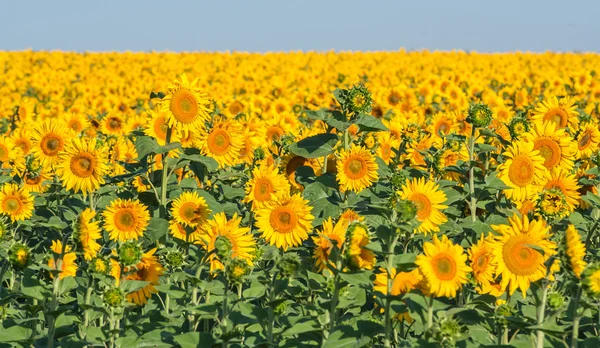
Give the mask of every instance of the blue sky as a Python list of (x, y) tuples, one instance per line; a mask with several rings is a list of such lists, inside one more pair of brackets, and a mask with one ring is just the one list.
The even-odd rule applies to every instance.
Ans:
[(0, 50), (45, 49), (57, 49), (71, 51), (164, 51), (223, 51), (230, 50), (258, 52), (300, 50), (362, 50), (433, 49), (444, 50), (459, 49), (486, 52), (509, 51), (589, 51), (600, 52), (600, 1), (529, 1), (525, 0), (485, 1), (458, 0), (414, 1), (356, 1), (352, 0), (256, 1), (187, 1), (151, 0), (43, 1), (8, 0), (0, 2)]

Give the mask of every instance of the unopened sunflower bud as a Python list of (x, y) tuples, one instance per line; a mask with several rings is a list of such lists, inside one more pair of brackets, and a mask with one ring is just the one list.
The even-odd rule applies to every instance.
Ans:
[(254, 157), (255, 161), (260, 161), (264, 159), (266, 155), (264, 149), (260, 148), (258, 148), (254, 150)]
[(113, 288), (107, 290), (104, 294), (104, 301), (108, 306), (113, 307), (119, 307), (123, 305), (125, 298), (125, 296), (124, 291), (117, 287), (113, 287)]
[(434, 339), (443, 347), (454, 347), (457, 341), (461, 337), (462, 329), (458, 321), (454, 319), (450, 318), (442, 318), (436, 328), (437, 329), (434, 335)]
[(107, 259), (99, 258), (100, 257), (93, 259), (90, 263), (90, 271), (96, 273), (103, 274), (107, 275), (109, 273), (110, 265), (108, 260)]
[(392, 175), (391, 182), (392, 188), (396, 191), (401, 190), (402, 186), (406, 183), (408, 177), (408, 173), (402, 170), (397, 172)]
[(491, 110), (487, 105), (479, 103), (471, 104), (468, 111), (468, 115), (466, 119), (467, 122), (472, 124), (473, 126), (482, 128), (486, 127), (491, 123), (493, 114)]
[(135, 242), (129, 241), (122, 244), (119, 249), (118, 253), (119, 257), (119, 261), (125, 266), (130, 266), (138, 264), (141, 260), (143, 253), (142, 247)]
[(282, 272), (283, 277), (287, 278), (291, 277), (296, 274), (301, 264), (301, 260), (298, 254), (294, 253), (285, 253), (279, 263), (279, 267), (281, 274)]
[(30, 260), (31, 256), (31, 252), (29, 248), (25, 244), (19, 243), (15, 243), (9, 248), (8, 252), (8, 256), (10, 261), (13, 266), (18, 269), (22, 269), (26, 267)]
[(243, 277), (249, 273), (250, 269), (247, 261), (239, 258), (235, 258), (231, 260), (227, 266), (227, 270), (226, 275), (227, 279), (230, 284), (237, 285), (241, 284), (243, 281)]
[(512, 140), (516, 140), (520, 138), (521, 135), (529, 131), (530, 130), (530, 126), (529, 122), (526, 118), (521, 116), (516, 116), (518, 117), (513, 117), (508, 125), (508, 129)]
[(365, 86), (361, 85), (357, 85), (352, 87), (347, 93), (346, 101), (348, 110), (356, 114), (361, 113), (368, 113), (371, 111), (372, 103), (372, 98), (370, 93)]
[(396, 204), (396, 209), (397, 215), (399, 222), (410, 222), (415, 219), (418, 210), (416, 206), (412, 201), (408, 200), (399, 200)]
[(181, 268), (185, 263), (185, 256), (181, 251), (177, 250), (172, 250), (167, 253), (166, 258), (167, 263), (172, 269)]
[(231, 254), (232, 248), (232, 244), (230, 240), (226, 237), (219, 235), (216, 239), (214, 244), (217, 256), (222, 260), (225, 260), (229, 258)]
[(556, 310), (562, 308), (565, 304), (565, 299), (560, 293), (556, 292), (552, 292), (548, 294), (548, 303), (551, 308)]

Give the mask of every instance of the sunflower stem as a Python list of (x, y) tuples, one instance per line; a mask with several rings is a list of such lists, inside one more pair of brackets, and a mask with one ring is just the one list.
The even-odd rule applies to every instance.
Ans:
[[(90, 275), (88, 278), (88, 287), (86, 291), (85, 302), (86, 307), (89, 306), (90, 304), (92, 291), (94, 286), (93, 281), (93, 279)], [(89, 324), (89, 310), (86, 308), (84, 310), (84, 323), (82, 327), (83, 328), (87, 328)], [(85, 338), (85, 333), (82, 333), (82, 337)]]
[(392, 273), (395, 248), (398, 241), (399, 234), (395, 233), (390, 239), (389, 247), (388, 247), (386, 271), (387, 271), (387, 290), (385, 304), (385, 328), (384, 347), (391, 347), (391, 332), (392, 328), (391, 317), (391, 304), (392, 286), (393, 282)]
[[(166, 293), (165, 296), (165, 312), (168, 316), (169, 313), (170, 305), (170, 297), (168, 293)], [(167, 277), (167, 285), (170, 285), (171, 282), (169, 277)]]
[[(167, 203), (167, 195), (168, 173), (169, 173), (168, 168), (168, 164), (167, 160), (169, 152), (168, 151), (162, 154), (162, 171), (161, 186), (160, 209), (160, 214), (162, 218), (167, 218), (167, 211), (166, 207)], [(168, 127), (166, 134), (165, 146), (169, 145), (172, 131), (172, 127)]]
[[(58, 296), (60, 281), (60, 274), (55, 274), (53, 282), (53, 290), (50, 305), (48, 309), (48, 324), (47, 347), (50, 348), (54, 347), (55, 324), (55, 320), (56, 320), (54, 312), (56, 311), (58, 300)], [(60, 259), (55, 261), (56, 269), (62, 269), (62, 260)]]
[(582, 286), (580, 285), (579, 284), (578, 289), (575, 298), (573, 302), (573, 311), (572, 315), (573, 319), (573, 329), (571, 347), (573, 348), (577, 348), (578, 344), (579, 326), (580, 320), (580, 316), (579, 316), (577, 311), (582, 292)]
[(267, 333), (267, 347), (273, 347), (273, 336), (274, 316), (273, 303), (275, 299), (275, 286), (276, 274), (274, 274), (271, 281), (271, 286), (269, 290), (268, 316)]
[[(222, 347), (224, 348), (228, 347), (228, 340), (227, 336), (228, 332), (228, 322), (227, 324), (228, 316), (228, 290), (229, 286), (227, 277), (225, 277), (224, 286), (224, 294), (222, 306), (223, 318), (221, 324), (223, 328), (223, 335), (225, 338), (222, 343)], [(226, 268), (224, 272), (227, 272)]]
[[(541, 285), (543, 286), (542, 292), (542, 296), (540, 304), (538, 306), (537, 325), (540, 326), (543, 324), (545, 318), (546, 300), (547, 302), (548, 285), (546, 280), (543, 280)], [(538, 328), (537, 332), (536, 347), (539, 348), (543, 348), (544, 342), (544, 332)]]
[(475, 159), (475, 136), (476, 128), (473, 124), (471, 134), (471, 136), (469, 139), (469, 167), (470, 165), (469, 174), (469, 180), (470, 202), (471, 219), (474, 223), (476, 220), (476, 208), (477, 200), (475, 196), (474, 177), (474, 165), (473, 163)]
[(327, 155), (323, 157), (324, 159), (323, 161), (322, 174), (326, 174), (327, 171), (328, 157)]
[(427, 328), (428, 329), (430, 329), (432, 327), (433, 323), (434, 305), (434, 297), (432, 296), (430, 296), (428, 309)]

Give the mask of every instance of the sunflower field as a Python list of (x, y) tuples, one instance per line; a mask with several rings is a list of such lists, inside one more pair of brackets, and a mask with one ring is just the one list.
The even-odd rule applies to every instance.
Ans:
[(81, 53), (21, 51), (0, 53), (0, 247), (0, 347), (580, 347), (600, 347), (600, 195), (600, 105), (600, 55), (577, 53), (529, 53), (485, 54), (457, 52), (195, 53)]

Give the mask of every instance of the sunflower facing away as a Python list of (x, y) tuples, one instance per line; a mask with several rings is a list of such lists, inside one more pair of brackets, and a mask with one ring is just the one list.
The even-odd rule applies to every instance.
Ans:
[(355, 223), (348, 228), (347, 236), (348, 244), (346, 253), (351, 266), (360, 270), (365, 269), (369, 270), (373, 269), (377, 260), (375, 254), (371, 250), (365, 247), (371, 242), (371, 237), (366, 225), (359, 223)]
[(568, 133), (563, 128), (558, 128), (554, 122), (545, 121), (544, 123), (536, 122), (530, 133), (525, 134), (524, 137), (527, 141), (534, 143), (533, 149), (539, 151), (539, 153), (544, 159), (544, 166), (549, 170), (556, 168), (571, 170), (573, 166), (573, 162), (576, 150), (574, 142)]
[(286, 251), (288, 248), (301, 245), (304, 240), (308, 239), (308, 232), (312, 230), (312, 222), (314, 218), (311, 212), (312, 208), (308, 205), (308, 201), (303, 199), (300, 194), (295, 194), (291, 196), (287, 194), (278, 197), (276, 200), (256, 212), (256, 226), (261, 232), (263, 237), (270, 245), (274, 245)]
[(179, 80), (175, 80), (168, 88), (167, 95), (163, 98), (159, 107), (161, 111), (167, 112), (167, 122), (169, 126), (174, 128), (176, 132), (183, 131), (184, 133), (193, 132), (203, 132), (205, 126), (205, 122), (210, 119), (210, 107), (211, 103), (208, 96), (198, 85), (198, 79), (189, 81), (185, 73), (181, 75)]
[(221, 168), (234, 165), (240, 162), (240, 153), (244, 145), (241, 125), (236, 120), (220, 120), (214, 122), (210, 130), (202, 132), (198, 141), (198, 146), (204, 155), (214, 158), (218, 163)]
[(378, 166), (373, 155), (368, 149), (358, 146), (354, 146), (348, 151), (342, 150), (340, 157), (337, 161), (337, 172), (336, 177), (342, 191), (350, 190), (358, 193), (364, 189), (370, 187), (374, 182), (378, 180)]
[(66, 128), (61, 123), (50, 121), (45, 122), (33, 130), (32, 137), (33, 146), (32, 151), (33, 155), (37, 158), (42, 165), (52, 167), (59, 162), (59, 155), (63, 150), (71, 137)]
[(193, 191), (185, 191), (178, 198), (173, 201), (171, 211), (171, 215), (178, 224), (185, 225), (192, 227), (196, 227), (199, 224), (206, 222), (211, 211), (204, 198), (199, 196), (197, 192)]
[(102, 149), (96, 149), (96, 139), (93, 138), (88, 141), (83, 139), (75, 138), (65, 146), (65, 150), (61, 153), (59, 162), (57, 165), (56, 171), (63, 183), (64, 187), (68, 190), (73, 190), (76, 192), (81, 192), (85, 195), (98, 189), (104, 182), (104, 176), (108, 171), (106, 156)]
[(569, 225), (566, 232), (565, 236), (566, 244), (566, 251), (571, 268), (577, 277), (580, 278), (582, 273), (585, 268), (587, 264), (584, 260), (586, 253), (585, 245), (582, 242), (579, 234), (576, 229), (574, 225)]
[(563, 98), (559, 101), (556, 96), (552, 96), (541, 103), (541, 105), (536, 108), (532, 118), (533, 122), (540, 122), (549, 121), (555, 123), (557, 128), (564, 128), (568, 127), (572, 129), (578, 124), (578, 115), (575, 104), (568, 98)]
[(535, 150), (533, 142), (519, 141), (512, 144), (503, 155), (507, 160), (498, 167), (500, 173), (499, 178), (511, 189), (505, 189), (504, 194), (510, 199), (517, 201), (523, 201), (529, 198), (532, 198), (543, 189), (543, 185), (549, 178), (549, 173), (544, 165), (545, 159), (540, 155), (539, 151)]
[(428, 181), (423, 178), (415, 178), (406, 183), (399, 192), (400, 198), (412, 201), (418, 209), (417, 214), (417, 219), (420, 223), (416, 231), (424, 233), (439, 231), (439, 226), (447, 221), (447, 218), (440, 210), (448, 208), (443, 204), (447, 198), (445, 193), (440, 189), (438, 184)]
[(93, 221), (96, 215), (95, 211), (87, 207), (85, 210), (81, 212), (76, 223), (76, 229), (78, 233), (78, 238), (84, 250), (84, 258), (89, 261), (93, 259), (97, 254), (101, 247), (97, 240), (102, 237), (99, 225), (99, 221)]
[[(200, 244), (208, 253), (215, 250), (217, 239), (222, 238), (226, 239), (230, 247), (231, 252), (230, 257), (245, 260), (250, 266), (254, 258), (256, 246), (256, 242), (248, 227), (240, 227), (241, 217), (234, 213), (232, 218), (228, 220), (224, 212), (215, 214), (204, 226), (202, 234), (196, 243)], [(218, 270), (223, 269), (223, 264), (217, 255), (214, 253), (209, 256), (211, 272)]]
[(275, 199), (277, 195), (285, 194), (290, 192), (290, 185), (286, 178), (281, 174), (277, 170), (274, 166), (264, 163), (252, 170), (252, 179), (247, 182), (245, 190), (246, 191), (245, 202), (252, 202), (252, 210), (254, 211), (265, 207), (270, 202)]
[[(556, 244), (548, 239), (550, 227), (542, 220), (530, 221), (526, 215), (521, 218), (515, 215), (509, 218), (509, 225), (491, 225), (498, 234), (491, 244), (493, 250), (494, 260), (497, 264), (496, 277), (501, 277), (500, 287), (505, 290), (508, 286), (509, 294), (513, 294), (516, 289), (520, 289), (524, 297), (531, 283), (546, 277), (547, 271), (544, 264), (555, 252)], [(543, 254), (537, 250), (543, 250)]]
[(148, 224), (150, 217), (147, 207), (138, 200), (131, 200), (115, 199), (110, 204), (102, 214), (104, 223), (104, 227), (110, 234), (110, 239), (114, 241), (121, 241), (136, 240), (142, 236)]
[(0, 190), (0, 213), (4, 214), (10, 217), (11, 221), (22, 221), (31, 217), (33, 212), (34, 206), (33, 198), (30, 193), (22, 188), (20, 188), (15, 184), (4, 184)]
[(57, 263), (60, 267), (59, 279), (62, 279), (66, 277), (75, 277), (78, 267), (76, 263), (76, 254), (73, 252), (71, 252), (71, 247), (67, 245), (61, 258), (59, 258), (63, 251), (63, 246), (61, 240), (52, 241), (51, 249), (55, 255), (52, 255), (48, 261), (48, 265), (51, 269), (58, 270)]
[(471, 271), (470, 267), (466, 265), (467, 256), (461, 246), (453, 244), (444, 234), (440, 241), (434, 233), (433, 242), (424, 243), (423, 248), (424, 254), (418, 255), (416, 261), (420, 271), (426, 279), (429, 285), (429, 292), (433, 295), (439, 297), (455, 297), (457, 292), (463, 284), (468, 283), (467, 274)]
[(332, 219), (329, 218), (323, 222), (320, 232), (318, 230), (318, 236), (313, 236), (312, 239), (315, 244), (315, 248), (312, 257), (315, 261), (316, 266), (319, 272), (323, 272), (328, 267), (335, 267), (335, 263), (329, 259), (334, 247), (337, 247), (340, 251), (345, 241), (346, 225), (341, 221), (334, 224)]
[(483, 294), (483, 289), (487, 288), (494, 280), (494, 273), (496, 266), (493, 259), (492, 246), (491, 248), (490, 242), (494, 240), (491, 235), (485, 239), (483, 233), (477, 244), (472, 245), (468, 252), (469, 259), (474, 277), (479, 286), (478, 291)]

